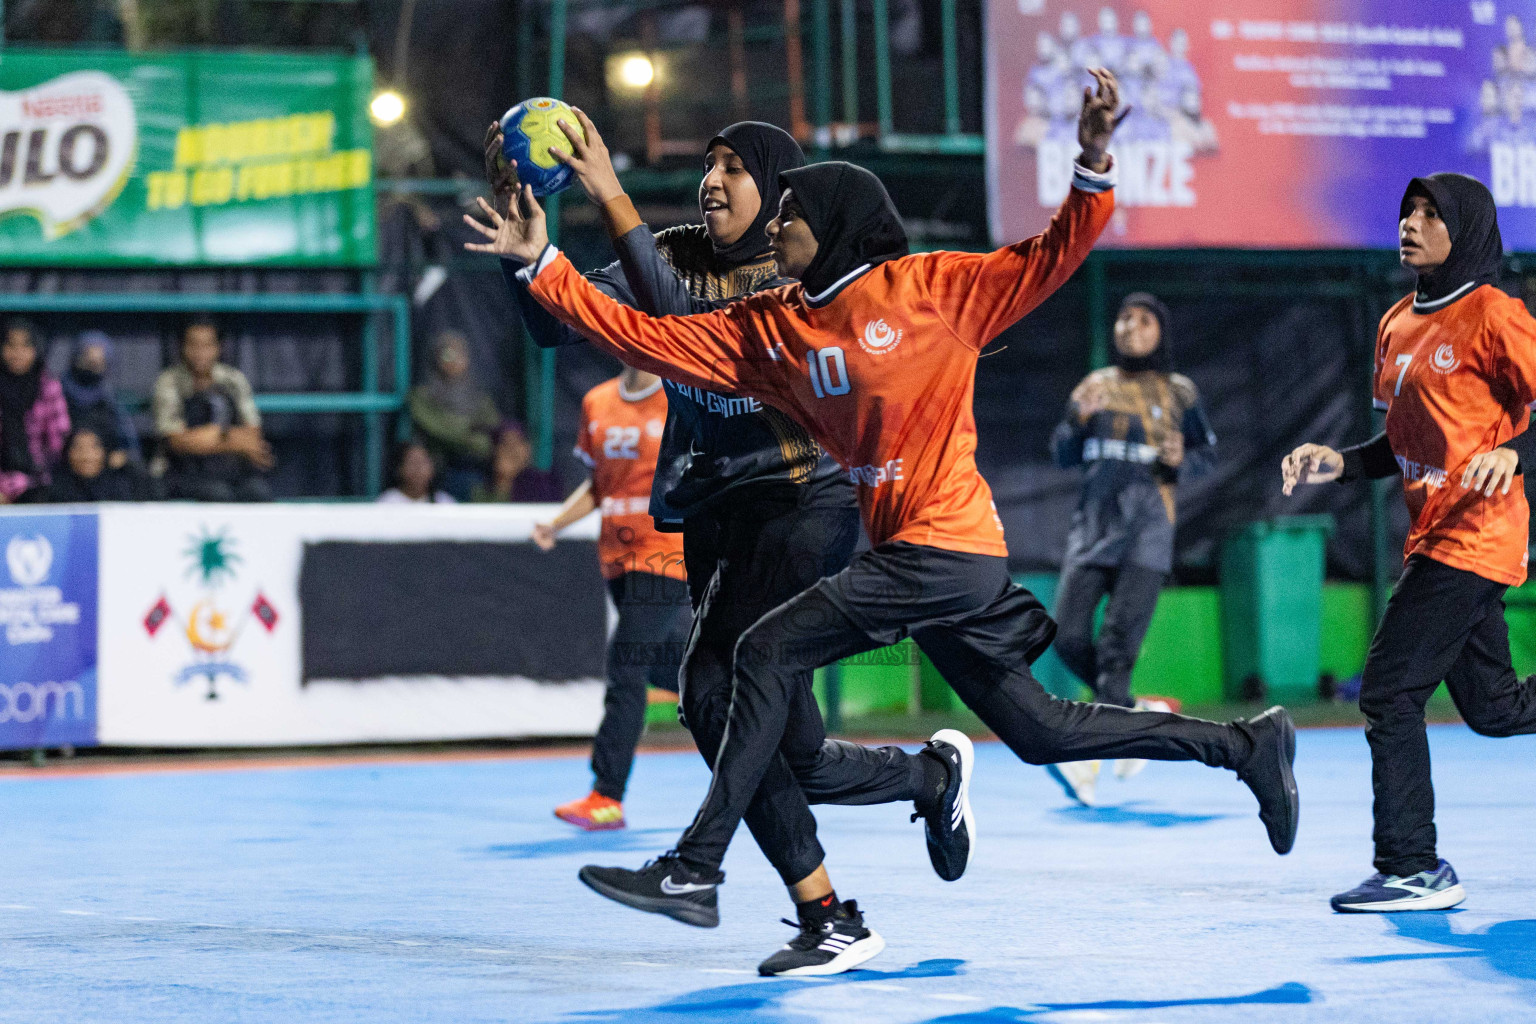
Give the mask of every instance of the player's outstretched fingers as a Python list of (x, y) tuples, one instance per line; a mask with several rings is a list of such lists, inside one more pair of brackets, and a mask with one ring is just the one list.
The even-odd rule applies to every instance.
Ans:
[(579, 128), (562, 118), (557, 120), (557, 125), (570, 143), (570, 158), (566, 162), (571, 163), (583, 160), (587, 157), (588, 142)]
[(595, 147), (605, 144), (595, 124), (580, 107), (571, 107), (575, 114), (585, 135), (586, 144)]
[(462, 217), (466, 225), (470, 227), (487, 239), (494, 239), (497, 233), (496, 231), (468, 213), (464, 213)]
[[(499, 228), (503, 222), (504, 218), (499, 212), (482, 197), (477, 196), (476, 201), (482, 210), (487, 216), (494, 227)], [(516, 219), (518, 215), (513, 207), (509, 207), (508, 216)], [(492, 236), (495, 231), (487, 229)]]

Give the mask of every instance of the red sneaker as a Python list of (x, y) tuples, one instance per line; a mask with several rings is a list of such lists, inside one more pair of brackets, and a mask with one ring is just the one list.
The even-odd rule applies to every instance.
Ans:
[(591, 831), (621, 829), (625, 827), (622, 803), (592, 791), (587, 797), (557, 807), (554, 811), (555, 816), (585, 830)]

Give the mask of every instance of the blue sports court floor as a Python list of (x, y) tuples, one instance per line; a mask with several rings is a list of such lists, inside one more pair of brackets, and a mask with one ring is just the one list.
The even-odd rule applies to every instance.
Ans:
[(1369, 786), (1364, 738), (1354, 730), (1304, 732), (1298, 750), (1303, 827), (1293, 856), (1271, 855), (1249, 795), (1229, 774), (1186, 765), (1153, 765), (1131, 782), (1102, 781), (1107, 809), (1071, 809), (1041, 769), (1021, 765), (996, 743), (980, 744), (976, 787), (979, 851), (963, 881), (944, 885), (930, 873), (919, 829), (901, 806), (821, 809), (823, 836), (839, 892), (858, 899), (889, 947), (864, 970), (829, 980), (758, 980), (753, 966), (791, 933), (776, 921), (791, 908), (744, 829), (728, 860), (720, 929), (701, 931), (605, 902), (576, 882), (576, 868), (589, 861), (634, 865), (665, 848), (690, 817), (707, 777), (694, 753), (642, 755), (632, 784), (629, 832), (583, 835), (551, 817), (551, 805), (585, 791), (586, 767), (578, 757), (0, 779), (4, 877), (0, 900), (0, 1021), (49, 1022), (652, 1022), (739, 1021), (814, 1024), (831, 1021), (1164, 1024), (1191, 1022), (1536, 1021), (1536, 738), (1490, 741), (1450, 726), (1432, 730), (1443, 847), (1471, 891), (1460, 912), (1343, 918), (1329, 913), (1325, 897), (1368, 874)]

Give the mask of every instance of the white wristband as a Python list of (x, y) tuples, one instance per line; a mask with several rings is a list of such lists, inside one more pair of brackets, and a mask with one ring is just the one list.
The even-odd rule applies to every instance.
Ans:
[(524, 284), (529, 284), (550, 265), (559, 254), (559, 250), (552, 244), (547, 244), (537, 261), (533, 264), (525, 266), (518, 271), (516, 275)]
[(1074, 160), (1072, 186), (1087, 193), (1099, 193), (1111, 190), (1117, 185), (1117, 168), (1111, 156), (1109, 167), (1102, 173), (1093, 171)]

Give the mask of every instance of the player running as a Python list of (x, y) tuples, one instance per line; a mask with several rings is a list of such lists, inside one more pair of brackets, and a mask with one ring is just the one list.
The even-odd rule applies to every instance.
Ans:
[(1481, 183), (1462, 174), (1444, 173), (1412, 179), (1400, 203), (1400, 259), (1417, 277), (1417, 289), (1388, 309), (1379, 324), (1373, 398), (1386, 413), (1384, 433), (1342, 452), (1319, 444), (1302, 444), (1282, 461), (1283, 493), (1300, 484), (1400, 476), (1413, 522), (1405, 547), (1406, 564), (1369, 649), (1359, 698), (1373, 763), (1375, 874), (1330, 902), (1340, 912), (1436, 910), (1458, 905), (1466, 895), (1451, 864), (1437, 856), (1432, 782), (1424, 713), (1427, 700), (1442, 679), (1467, 725), (1482, 735), (1502, 737), (1536, 732), (1536, 677), (1521, 681), (1513, 671), (1502, 596), (1527, 576), (1529, 506), (1517, 479), (1536, 456), (1528, 406), (1536, 400), (1536, 326), (1522, 302), (1497, 288), (1503, 252), (1493, 197)]
[(990, 254), (947, 253), (906, 256), (906, 235), (883, 187), (875, 175), (847, 163), (817, 164), (783, 173), (779, 214), (767, 228), (780, 271), (801, 282), (754, 295), (712, 313), (655, 319), (622, 306), (592, 287), (548, 241), (542, 212), (528, 189), (505, 218), (491, 209), (487, 249), (522, 258), (533, 297), (617, 357), (686, 383), (751, 395), (790, 411), (850, 473), (873, 549), (754, 623), (738, 644), (729, 722), (706, 800), (676, 848), (641, 869), (583, 867), (580, 878), (598, 892), (638, 909), (673, 914), (689, 904), (714, 906), (724, 851), (783, 734), (788, 694), (798, 673), (912, 636), (972, 710), (1025, 761), (1038, 764), (1105, 756), (1191, 760), (1234, 769), (1255, 793), (1274, 849), (1285, 854), (1294, 842), (1299, 804), (1293, 776), (1294, 728), (1282, 708), (1228, 726), (1169, 714), (1058, 700), (1047, 694), (1029, 672), (1029, 664), (1050, 642), (1056, 627), (1032, 594), (1009, 581), (1002, 527), (975, 463), (974, 372), (980, 349), (1059, 287), (1084, 258), (1114, 209), (1108, 145), (1119, 100), (1113, 75), (1096, 69), (1098, 92), (1085, 91), (1073, 188), (1046, 233)]
[(575, 454), (591, 469), (591, 476), (571, 493), (551, 522), (535, 525), (533, 539), (544, 551), (553, 548), (558, 532), (595, 511), (602, 511), (598, 551), (601, 569), (619, 617), (609, 644), (603, 718), (595, 735), (591, 763), (595, 784), (587, 797), (556, 807), (554, 815), (588, 831), (624, 828), (625, 820), (622, 802), (645, 721), (647, 684), (676, 692), (679, 662), (689, 633), (690, 610), (680, 537), (656, 531), (647, 510), (668, 406), (658, 376), (627, 367), (622, 374), (593, 388), (583, 397)]
[[(667, 382), (664, 387), (669, 409), (649, 510), (662, 530), (682, 530), (685, 565), (696, 617), (681, 673), (680, 716), (712, 767), (726, 727), (736, 643), (753, 621), (821, 578), (846, 567), (859, 534), (852, 484), (799, 423), (753, 398)], [(884, 948), (854, 901), (835, 896), (808, 802), (861, 804), (912, 800), (922, 818), (934, 869), (948, 881), (959, 877), (969, 860), (968, 793), (973, 755), (968, 738), (942, 729), (916, 757), (894, 746), (873, 749), (827, 738), (807, 670), (796, 675), (785, 701), (786, 729), (744, 816), (749, 828), (795, 900), (801, 933), (758, 967), (763, 974), (830, 974), (852, 969)], [(562, 154), (605, 219), (621, 261), (587, 276), (602, 293), (652, 312), (689, 311), (695, 300), (728, 298), (780, 283), (763, 229), (777, 208), (780, 172), (804, 164), (794, 138), (772, 125), (747, 121), (727, 127), (707, 145), (699, 198), (704, 223), (650, 233), (623, 192), (595, 125), (578, 110), (586, 136), (565, 125), (574, 152)], [(516, 273), (523, 263), (504, 258), (503, 268), (536, 342), (547, 347), (585, 341), (531, 298)], [(500, 139), (494, 124), (488, 136), (487, 170), (498, 199), (511, 198), (516, 168), (500, 165)], [(689, 923), (713, 926), (718, 920), (713, 893), (672, 909)]]
[[(1055, 600), (1054, 615), (1060, 627), (1054, 646), (1061, 659), (1093, 692), (1098, 702), (1168, 711), (1165, 701), (1132, 701), (1131, 675), (1156, 606), (1158, 594), (1172, 569), (1178, 482), (1204, 474), (1215, 462), (1215, 437), (1202, 410), (1194, 382), (1173, 370), (1168, 310), (1156, 296), (1140, 291), (1123, 299), (1113, 329), (1113, 365), (1092, 372), (1074, 389), (1064, 418), (1052, 436), (1053, 455), (1060, 467), (1086, 466)], [(1050, 765), (1048, 769), (1070, 797), (1087, 806), (1094, 805), (1099, 761)], [(1124, 780), (1147, 763), (1142, 759), (1123, 759), (1115, 763), (1115, 774)], [(1099, 635), (1094, 637), (1095, 612), (1106, 593), (1109, 598)]]

